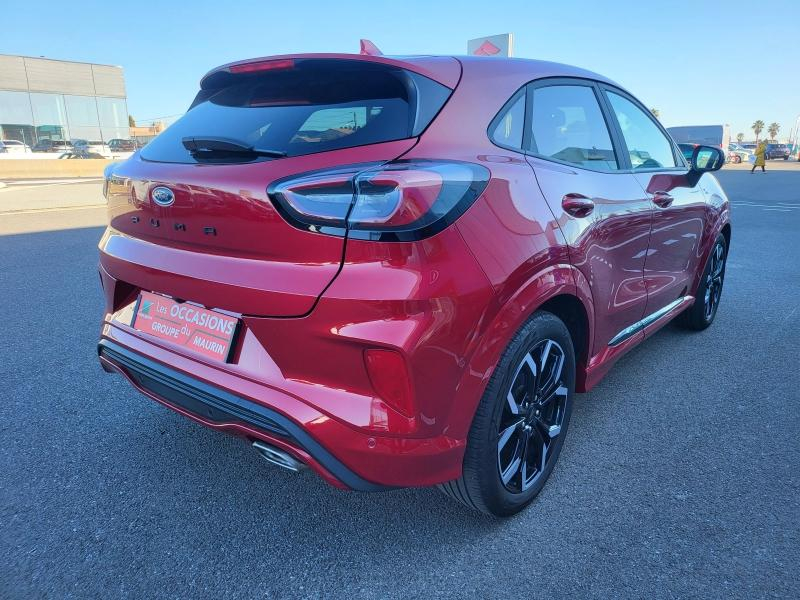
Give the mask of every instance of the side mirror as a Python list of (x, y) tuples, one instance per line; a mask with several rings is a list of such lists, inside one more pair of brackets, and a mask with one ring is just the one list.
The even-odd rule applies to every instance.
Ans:
[(721, 149), (713, 146), (698, 145), (694, 150), (690, 163), (691, 170), (698, 173), (711, 172), (721, 169), (725, 161), (725, 156)]

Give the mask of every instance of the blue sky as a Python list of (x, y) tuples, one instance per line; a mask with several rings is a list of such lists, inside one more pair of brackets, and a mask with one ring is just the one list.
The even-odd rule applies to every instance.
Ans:
[(564, 0), (553, 2), (496, 0), (445, 2), (407, 0), (395, 1), (299, 0), (294, 2), (195, 0), (180, 2), (141, 0), (137, 2), (2, 0), (0, 52), (121, 65), (125, 69), (130, 113), (139, 121), (183, 113), (195, 94), (200, 77), (212, 67), (237, 59), (295, 52), (357, 52), (359, 37), (371, 38), (386, 54), (463, 54), (469, 38), (511, 31), (515, 37), (515, 56), (565, 62), (599, 72), (622, 84), (649, 106), (658, 107), (664, 125), (730, 123), (733, 136), (740, 131), (752, 138), (750, 126), (755, 119), (781, 123), (781, 136), (787, 136), (800, 110), (800, 0), (752, 2), (741, 0), (721, 2), (665, 1), (611, 2)]

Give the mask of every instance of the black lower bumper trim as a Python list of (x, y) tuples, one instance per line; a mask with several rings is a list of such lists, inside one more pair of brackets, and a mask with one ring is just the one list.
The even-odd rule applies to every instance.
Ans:
[(285, 439), (291, 444), (304, 450), (336, 478), (352, 489), (362, 491), (377, 491), (391, 488), (364, 480), (349, 469), (322, 446), (299, 425), (281, 414), (261, 405), (183, 374), (103, 338), (98, 345), (98, 354), (121, 369), (137, 384), (170, 404), (181, 408), (203, 419), (218, 423), (239, 423), (246, 424), (274, 437)]

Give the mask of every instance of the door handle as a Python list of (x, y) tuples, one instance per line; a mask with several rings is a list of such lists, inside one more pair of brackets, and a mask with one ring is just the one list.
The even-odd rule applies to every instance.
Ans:
[(562, 197), (562, 206), (563, 210), (572, 216), (581, 218), (589, 215), (594, 209), (594, 202), (589, 198), (581, 194), (575, 193), (568, 193)]
[(669, 194), (665, 192), (661, 191), (656, 191), (653, 195), (653, 203), (662, 208), (666, 208), (670, 206), (675, 199)]

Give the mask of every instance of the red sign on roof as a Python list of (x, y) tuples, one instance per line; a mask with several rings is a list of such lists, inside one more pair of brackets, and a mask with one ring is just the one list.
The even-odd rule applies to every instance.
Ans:
[(512, 46), (512, 34), (508, 33), (467, 40), (467, 51), (469, 55), (482, 56), (508, 57), (513, 55)]
[(487, 40), (482, 43), (473, 53), (474, 55), (487, 56), (495, 55), (500, 52), (500, 48), (499, 48)]

